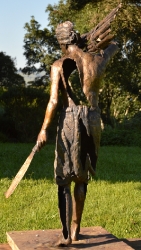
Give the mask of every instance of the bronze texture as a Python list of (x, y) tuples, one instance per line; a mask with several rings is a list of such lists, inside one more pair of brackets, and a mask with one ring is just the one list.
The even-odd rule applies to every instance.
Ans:
[[(96, 164), (100, 142), (101, 129), (100, 122), (100, 111), (98, 105), (98, 98), (101, 80), (105, 71), (107, 65), (111, 58), (117, 53), (118, 49), (117, 43), (113, 41), (113, 35), (109, 34), (111, 30), (110, 25), (121, 5), (119, 5), (93, 29), (88, 33), (81, 35), (74, 30), (74, 25), (69, 21), (59, 24), (56, 29), (56, 36), (62, 50), (63, 54), (62, 58), (54, 62), (51, 68), (51, 86), (50, 99), (47, 107), (43, 124), (37, 139), (38, 151), (47, 141), (48, 130), (56, 111), (58, 100), (59, 91), (61, 91), (63, 104), (63, 109), (60, 116), (57, 133), (55, 156), (54, 169), (56, 182), (58, 185), (58, 197), (60, 216), (63, 229), (59, 240), (56, 244), (59, 246), (63, 246), (71, 244), (72, 240), (78, 240), (79, 238), (80, 224), (86, 196), (89, 176), (89, 172), (94, 176), (96, 169)], [(76, 105), (76, 104), (73, 98), (71, 87), (69, 83), (69, 77), (74, 70), (78, 70), (82, 90), (88, 102), (88, 106), (84, 105)], [(75, 181), (73, 204), (72, 201), (70, 187), (72, 181)], [(71, 228), (71, 220), (72, 222), (72, 231)]]

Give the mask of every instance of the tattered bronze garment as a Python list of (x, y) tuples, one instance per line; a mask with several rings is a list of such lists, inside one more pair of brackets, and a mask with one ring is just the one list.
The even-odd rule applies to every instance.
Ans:
[(66, 108), (62, 112), (59, 121), (56, 143), (55, 158), (54, 166), (55, 174), (55, 178), (58, 185), (64, 185), (69, 184), (72, 180), (77, 181), (88, 182), (88, 171), (94, 174), (96, 167), (96, 163), (98, 151), (100, 140), (101, 129), (100, 122), (100, 113), (99, 108), (90, 108), (86, 106), (74, 106)]

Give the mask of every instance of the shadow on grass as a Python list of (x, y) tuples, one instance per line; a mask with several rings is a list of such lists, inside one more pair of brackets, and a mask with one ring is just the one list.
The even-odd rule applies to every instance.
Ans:
[[(141, 182), (140, 172), (141, 174), (141, 149), (138, 147), (125, 147), (108, 146), (104, 147), (100, 147), (99, 156), (97, 166), (97, 174), (95, 180), (103, 180), (108, 181), (113, 183), (118, 182), (137, 181)], [(17, 173), (29, 155), (34, 145), (32, 144), (18, 144), (4, 143), (0, 145), (0, 178), (7, 178), (12, 179)], [(47, 179), (53, 181), (54, 175), (53, 164), (54, 166), (54, 154), (55, 144), (48, 144), (41, 149), (41, 151), (36, 153), (26, 173), (24, 178), (31, 178), (36, 180), (41, 179)]]

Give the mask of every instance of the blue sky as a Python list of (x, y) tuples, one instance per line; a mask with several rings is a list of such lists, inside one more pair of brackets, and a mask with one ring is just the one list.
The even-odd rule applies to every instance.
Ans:
[(46, 27), (48, 22), (47, 18), (47, 14), (45, 10), (48, 4), (52, 4), (52, 5), (59, 2), (58, 0), (39, 0), (41, 1), (35, 0), (1, 0), (0, 9), (0, 51), (2, 51), (13, 58), (16, 58), (16, 65), (17, 69), (24, 67), (26, 63), (26, 60), (23, 54), (24, 50), (23, 49), (23, 41), (25, 33), (24, 27), (25, 23), (30, 21), (32, 15), (33, 16), (34, 16), (37, 21), (41, 24), (41, 28), (45, 28)]

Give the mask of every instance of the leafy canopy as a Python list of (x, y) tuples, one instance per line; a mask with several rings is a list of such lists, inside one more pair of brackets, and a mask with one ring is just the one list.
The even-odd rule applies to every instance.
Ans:
[[(119, 53), (117, 54), (109, 65), (105, 74), (105, 77), (102, 83), (100, 93), (100, 106), (102, 110), (102, 115), (105, 123), (112, 123), (112, 119), (123, 120), (125, 117), (130, 118), (140, 110), (141, 94), (141, 38), (141, 6), (138, 1), (132, 0), (122, 0), (122, 7), (112, 25), (112, 31), (115, 35), (115, 39), (118, 41), (120, 49)], [(30, 23), (25, 23), (25, 28), (26, 32), (24, 42), (25, 55), (29, 66), (35, 66), (38, 62), (39, 66), (39, 70), (46, 70), (48, 76), (49, 76), (50, 66), (61, 54), (55, 35), (55, 29), (58, 23), (69, 20), (75, 23), (75, 29), (79, 31), (81, 34), (87, 32), (95, 26), (114, 8), (119, 4), (119, 0), (115, 1), (109, 0), (105, 1), (99, 0), (94, 1), (90, 0), (61, 0), (56, 4), (47, 6), (46, 11), (48, 14), (49, 23), (47, 27), (41, 30), (40, 25), (32, 16)]]

